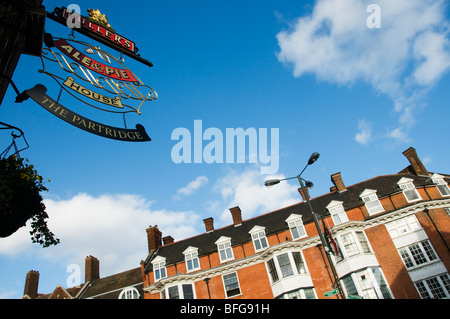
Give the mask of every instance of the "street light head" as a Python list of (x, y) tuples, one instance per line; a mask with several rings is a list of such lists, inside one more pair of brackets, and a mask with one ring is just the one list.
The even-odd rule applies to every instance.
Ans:
[(278, 184), (279, 182), (280, 184), (280, 180), (278, 179), (272, 179), (274, 180), (269, 180), (265, 181), (265, 185), (266, 187)]
[(306, 181), (305, 184), (306, 187), (311, 189), (312, 187), (313, 189), (314, 184), (310, 181)]
[(320, 154), (316, 152), (314, 152), (310, 157), (308, 161), (308, 165), (311, 165), (312, 164), (319, 158)]

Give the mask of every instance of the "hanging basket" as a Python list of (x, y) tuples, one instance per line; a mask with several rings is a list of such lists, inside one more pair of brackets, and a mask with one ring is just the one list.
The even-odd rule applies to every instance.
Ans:
[(26, 224), (27, 220), (31, 220), (31, 229), (30, 234), (33, 243), (38, 243), (45, 247), (58, 244), (60, 239), (55, 238), (54, 234), (48, 229), (46, 219), (49, 217), (45, 211), (45, 206), (40, 192), (49, 190), (44, 186), (42, 176), (38, 175), (33, 166), (27, 164), (28, 161), (13, 154), (7, 158), (0, 159), (0, 237), (8, 237)]

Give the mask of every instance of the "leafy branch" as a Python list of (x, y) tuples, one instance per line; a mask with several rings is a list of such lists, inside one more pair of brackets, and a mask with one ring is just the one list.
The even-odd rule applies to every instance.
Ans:
[(0, 237), (8, 237), (21, 227), (25, 226), (26, 221), (31, 220), (31, 229), (30, 233), (32, 242), (37, 243), (45, 247), (56, 245), (60, 242), (48, 228), (46, 219), (49, 217), (45, 210), (46, 208), (43, 202), (43, 198), (40, 194), (41, 191), (48, 191), (43, 182), (43, 177), (38, 174), (33, 165), (28, 165), (28, 161), (15, 155), (0, 159)]

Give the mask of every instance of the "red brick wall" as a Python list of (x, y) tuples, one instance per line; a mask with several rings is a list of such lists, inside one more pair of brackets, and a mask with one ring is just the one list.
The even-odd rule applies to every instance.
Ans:
[(240, 287), (242, 295), (234, 297), (236, 299), (273, 299), (274, 297), (272, 292), (268, 275), (265, 264), (266, 263), (262, 262), (242, 269), (237, 270), (238, 280), (239, 278)]
[(419, 297), (415, 288), (396, 248), (394, 245), (388, 232), (384, 225), (379, 225), (365, 230), (366, 235), (381, 267), (388, 285), (391, 289), (391, 291), (396, 299), (410, 299), (412, 298), (417, 299)]
[[(448, 249), (445, 243), (450, 247), (450, 218), (443, 208), (439, 208), (437, 209), (429, 209), (429, 216), (424, 212), (418, 212), (416, 215), (419, 221), (430, 240), (431, 243), (439, 257), (442, 261), (450, 273), (450, 254)], [(440, 232), (441, 236), (439, 235), (438, 231)], [(434, 221), (434, 226), (432, 222), (432, 221)]]
[[(322, 248), (315, 247), (311, 247), (303, 250), (303, 255), (312, 279), (314, 286), (316, 290), (317, 297), (320, 299), (324, 298), (324, 293), (334, 288), (330, 276), (332, 276), (332, 272), (330, 267), (326, 268), (325, 266), (324, 259), (326, 260), (326, 255)], [(337, 295), (326, 298), (329, 299), (336, 299)]]

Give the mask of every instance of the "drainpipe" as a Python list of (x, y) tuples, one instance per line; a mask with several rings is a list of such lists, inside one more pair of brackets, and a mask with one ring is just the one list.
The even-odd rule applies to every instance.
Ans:
[(448, 251), (450, 251), (450, 249), (448, 245), (443, 236), (437, 227), (437, 226), (434, 221), (431, 217), (431, 216), (428, 209), (426, 208), (425, 207), (424, 211), (428, 216), (428, 217), (432, 223), (437, 232), (441, 239), (444, 243), (447, 248)]

